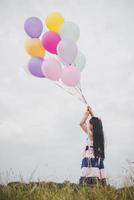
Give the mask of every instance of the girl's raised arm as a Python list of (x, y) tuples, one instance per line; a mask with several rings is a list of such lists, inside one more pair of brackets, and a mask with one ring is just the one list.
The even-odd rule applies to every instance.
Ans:
[(86, 122), (90, 114), (92, 118), (93, 114), (93, 113), (90, 107), (88, 106), (87, 105), (87, 109), (84, 115), (84, 116), (80, 122), (80, 124), (79, 124), (81, 128), (82, 128), (84, 132), (88, 133), (87, 124)]

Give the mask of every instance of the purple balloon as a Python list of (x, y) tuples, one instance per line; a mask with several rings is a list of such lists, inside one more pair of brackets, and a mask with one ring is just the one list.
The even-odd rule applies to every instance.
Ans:
[(43, 30), (43, 25), (40, 19), (36, 17), (31, 17), (27, 19), (24, 24), (24, 28), (26, 33), (32, 38), (39, 38)]
[(29, 71), (35, 76), (42, 78), (45, 77), (43, 74), (41, 69), (42, 63), (44, 60), (42, 58), (38, 57), (34, 57), (32, 58), (31, 58), (28, 64)]

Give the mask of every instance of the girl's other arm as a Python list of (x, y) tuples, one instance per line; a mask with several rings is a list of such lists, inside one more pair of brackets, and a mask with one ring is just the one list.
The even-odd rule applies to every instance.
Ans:
[(84, 116), (80, 122), (80, 126), (84, 132), (88, 133), (88, 131), (90, 135), (91, 134), (89, 129), (87, 127), (87, 123), (86, 122), (90, 114), (92, 118), (94, 115), (92, 109), (88, 106), (87, 105), (87, 109)]

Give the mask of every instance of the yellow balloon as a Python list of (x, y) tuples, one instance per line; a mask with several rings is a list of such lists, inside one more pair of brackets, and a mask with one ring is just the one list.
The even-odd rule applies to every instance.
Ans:
[(24, 45), (26, 50), (28, 54), (34, 57), (35, 56), (40, 57), (44, 57), (45, 53), (45, 49), (44, 49), (40, 40), (41, 39), (37, 39), (33, 38), (35, 39), (28, 38), (28, 40), (27, 38)]
[(57, 32), (59, 32), (60, 28), (60, 27), (64, 22), (64, 17), (58, 12), (54, 12), (50, 13), (47, 17), (45, 21), (46, 25), (47, 26), (49, 30)]

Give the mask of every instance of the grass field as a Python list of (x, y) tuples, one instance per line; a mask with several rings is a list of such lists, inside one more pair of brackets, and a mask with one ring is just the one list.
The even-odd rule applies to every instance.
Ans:
[(49, 182), (41, 181), (33, 182), (30, 179), (27, 183), (21, 178), (19, 182), (7, 182), (7, 184), (0, 184), (0, 200), (134, 200), (134, 168), (130, 168), (126, 170), (125, 171), (125, 175), (123, 183), (121, 188), (118, 188), (109, 184), (108, 182), (106, 186), (103, 186), (99, 183), (95, 185), (90, 186), (86, 185), (81, 185), (67, 181), (62, 182), (64, 183)]
[(25, 184), (27, 183), (19, 182), (11, 182), (6, 185), (0, 185), (0, 200), (134, 200), (134, 185), (130, 186), (126, 186), (118, 189), (109, 185), (108, 185), (104, 187), (100, 185), (98, 185), (90, 187), (86, 185), (79, 185), (65, 181), (64, 183), (44, 182), (32, 182)]

